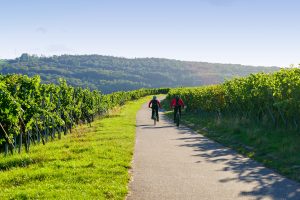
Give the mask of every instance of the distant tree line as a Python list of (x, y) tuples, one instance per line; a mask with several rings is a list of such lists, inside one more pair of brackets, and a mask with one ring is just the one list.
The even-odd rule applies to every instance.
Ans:
[(257, 67), (227, 64), (222, 64), (199, 62), (191, 62), (157, 58), (142, 58), (130, 59), (118, 57), (95, 55), (66, 55), (46, 57), (40, 57), (24, 53), (19, 58), (8, 60), (2, 60), (0, 63), (0, 73), (5, 74), (10, 74), (14, 73), (23, 74), (30, 76), (39, 75), (45, 83), (57, 83), (59, 78), (65, 78), (69, 84), (74, 86), (87, 87), (100, 90), (104, 93), (109, 93), (117, 91), (126, 91), (141, 88), (174, 87), (189, 86), (195, 86), (220, 83), (227, 79), (238, 76), (245, 76), (251, 73), (264, 72), (270, 72), (280, 69), (275, 67)]

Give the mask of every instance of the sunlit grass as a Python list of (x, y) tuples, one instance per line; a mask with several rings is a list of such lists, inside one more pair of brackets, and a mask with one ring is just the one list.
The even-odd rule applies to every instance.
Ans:
[(30, 154), (23, 153), (20, 155), (15, 155), (1, 158), (0, 163), (0, 199), (105, 199), (124, 199), (127, 193), (127, 184), (130, 178), (128, 173), (131, 163), (133, 153), (135, 132), (136, 116), (137, 111), (146, 100), (146, 98), (137, 101), (128, 103), (122, 109), (112, 113), (110, 117), (96, 120), (91, 127), (84, 125), (78, 127), (72, 133), (62, 138), (64, 139), (48, 143), (44, 146), (42, 145), (32, 146)]

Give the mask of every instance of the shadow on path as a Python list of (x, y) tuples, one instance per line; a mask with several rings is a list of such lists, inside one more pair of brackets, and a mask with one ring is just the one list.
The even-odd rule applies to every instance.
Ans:
[(168, 125), (158, 126), (160, 125), (153, 126), (155, 125), (144, 124), (146, 125), (139, 125), (135, 127), (141, 127), (143, 129), (157, 129), (170, 128), (175, 126)]
[[(182, 127), (180, 133), (182, 137), (181, 137), (176, 140), (182, 140), (186, 143), (180, 147), (190, 147), (197, 153), (192, 156), (199, 156), (203, 158), (208, 162), (213, 163), (221, 163), (225, 166), (220, 171), (232, 171), (236, 176), (221, 179), (218, 181), (225, 184), (232, 181), (237, 182), (255, 183), (256, 187), (251, 191), (241, 191), (239, 196), (247, 196), (250, 198), (254, 198), (258, 200), (268, 197), (272, 199), (300, 200), (300, 184), (283, 177), (271, 170), (264, 167), (260, 164), (250, 159), (244, 157), (238, 154), (234, 151), (223, 146), (201, 135), (191, 131), (191, 129)], [(201, 161), (196, 162), (201, 164)]]

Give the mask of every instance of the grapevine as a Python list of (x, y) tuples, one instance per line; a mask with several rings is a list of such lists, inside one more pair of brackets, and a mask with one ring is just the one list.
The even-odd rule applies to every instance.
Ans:
[(16, 151), (21, 152), (24, 145), (27, 153), (32, 144), (41, 143), (46, 144), (49, 140), (60, 139), (62, 133), (66, 134), (71, 133), (73, 127), (81, 123), (91, 124), (94, 120), (96, 116), (102, 116), (115, 106), (122, 105), (127, 101), (134, 100), (147, 95), (162, 93), (167, 93), (169, 89), (142, 89), (126, 92), (120, 92), (104, 95), (99, 91), (92, 91), (85, 89), (68, 85), (64, 79), (60, 79), (58, 85), (52, 84), (42, 84), (39, 76), (30, 77), (23, 75), (11, 74), (13, 75), (0, 75), (0, 147), (5, 154), (11, 153), (12, 154)]

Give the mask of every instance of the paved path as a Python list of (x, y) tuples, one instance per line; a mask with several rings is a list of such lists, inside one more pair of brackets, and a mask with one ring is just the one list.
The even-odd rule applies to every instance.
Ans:
[(185, 127), (177, 128), (164, 117), (161, 115), (161, 120), (155, 128), (152, 121), (148, 117), (150, 113), (145, 104), (137, 115), (136, 141), (133, 165), (133, 176), (130, 186), (130, 193), (127, 200), (163, 200), (165, 199), (174, 200), (178, 199), (183, 200), (195, 199), (196, 200), (220, 200), (224, 199), (228, 200), (239, 199), (279, 199), (300, 200), (300, 185), (279, 175), (257, 163), (238, 154), (200, 135)]

